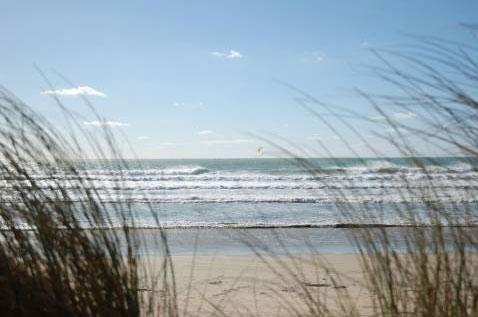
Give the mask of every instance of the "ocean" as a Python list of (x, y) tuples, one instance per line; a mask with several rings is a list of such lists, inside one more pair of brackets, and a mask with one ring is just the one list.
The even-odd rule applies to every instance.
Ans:
[[(106, 206), (105, 213), (121, 204), (128, 204), (131, 213), (126, 220), (132, 227), (139, 229), (167, 228), (178, 235), (182, 229), (224, 229), (247, 229), (254, 230), (278, 228), (298, 233), (301, 238), (317, 236), (316, 240), (333, 240), (333, 231), (345, 243), (345, 235), (329, 229), (382, 226), (405, 227), (412, 222), (427, 226), (430, 222), (425, 205), (437, 202), (445, 206), (467, 225), (478, 223), (478, 218), (472, 210), (477, 203), (478, 169), (468, 158), (449, 157), (419, 159), (427, 171), (417, 167), (417, 162), (410, 158), (328, 159), (307, 159), (308, 171), (295, 160), (277, 159), (222, 159), (130, 160), (126, 170), (118, 170), (116, 161), (101, 160), (86, 162), (80, 166), (81, 173), (91, 188), (95, 189)], [(59, 168), (50, 175), (35, 175), (37, 183), (45, 188), (53, 188), (59, 184), (71, 192), (70, 196), (75, 199), (75, 176)], [(12, 184), (7, 178), (0, 182), (4, 202), (16, 198), (10, 193)], [(104, 227), (121, 227), (125, 220), (112, 212)], [(84, 220), (84, 228), (90, 228), (89, 222)], [(348, 245), (341, 249), (352, 250)]]

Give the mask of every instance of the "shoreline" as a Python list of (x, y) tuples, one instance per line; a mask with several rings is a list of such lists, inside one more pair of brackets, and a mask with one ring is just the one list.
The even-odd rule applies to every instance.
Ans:
[[(223, 255), (227, 256), (236, 255), (246, 256), (253, 255), (259, 250), (263, 253), (280, 255), (289, 254), (299, 255), (338, 254), (355, 254), (359, 252), (353, 238), (365, 231), (362, 230), (374, 230), (370, 228), (313, 228), (239, 229), (209, 229), (168, 229), (165, 233), (167, 238), (169, 250), (173, 256), (206, 255)], [(399, 253), (406, 253), (410, 251), (405, 238), (417, 228), (411, 227), (383, 227), (376, 230), (385, 230), (395, 251)], [(155, 255), (162, 254), (162, 249), (158, 239), (159, 230), (138, 230), (138, 237), (142, 244), (139, 251), (143, 255)], [(445, 228), (442, 233), (448, 248), (453, 253), (453, 229)], [(426, 236), (432, 236), (435, 227), (423, 227), (418, 230), (423, 230)], [(472, 227), (459, 229), (466, 231), (476, 230)], [(256, 249), (250, 247), (254, 245)]]

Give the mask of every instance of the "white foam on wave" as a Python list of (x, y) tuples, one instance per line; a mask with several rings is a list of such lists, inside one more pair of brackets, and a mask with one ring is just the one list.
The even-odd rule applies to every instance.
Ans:
[[(203, 182), (215, 183), (224, 182), (241, 182), (245, 183), (258, 182), (289, 182), (293, 183), (310, 182), (334, 184), (338, 186), (345, 181), (400, 181), (398, 182), (436, 179), (465, 180), (478, 180), (478, 173), (471, 168), (458, 168), (448, 169), (444, 167), (430, 167), (430, 170), (425, 173), (417, 168), (402, 168), (398, 171), (391, 167), (382, 167), (373, 169), (362, 167), (360, 169), (354, 168), (350, 168), (348, 173), (332, 174), (315, 174), (302, 173), (274, 175), (256, 172), (238, 171), (211, 171), (207, 169), (199, 167), (194, 168), (172, 169), (166, 172), (163, 170), (137, 170), (121, 173), (115, 172), (105, 173), (94, 171), (83, 175), (79, 177), (74, 175), (63, 174), (47, 176), (43, 175), (34, 176), (33, 179), (37, 181), (78, 181), (80, 178), (87, 181), (110, 182), (135, 182), (142, 183), (168, 182), (172, 183)], [(0, 179), (0, 181), (6, 181), (10, 183), (11, 179)]]
[[(86, 169), (80, 176), (70, 175), (66, 171), (48, 175), (39, 174), (34, 178), (38, 187), (48, 190), (61, 187), (72, 191), (86, 185), (92, 189), (107, 192), (105, 199), (109, 200), (113, 197), (123, 200), (132, 200), (143, 201), (148, 199), (159, 202), (178, 202), (182, 203), (195, 202), (281, 202), (304, 203), (332, 203), (345, 201), (345, 196), (349, 202), (376, 203), (394, 202), (404, 200), (421, 200), (422, 189), (439, 189), (446, 192), (448, 199), (457, 202), (470, 202), (468, 191), (476, 191), (478, 187), (478, 174), (470, 164), (464, 162), (427, 166), (428, 174), (410, 164), (399, 164), (385, 160), (371, 160), (364, 163), (360, 162), (348, 167), (328, 167), (332, 171), (340, 171), (314, 174), (281, 168), (274, 170), (256, 170), (252, 169), (230, 170), (209, 169), (200, 165), (180, 165), (168, 167), (140, 168), (120, 171), (111, 169)], [(32, 187), (31, 181), (0, 180), (0, 194), (4, 201), (15, 186)], [(417, 189), (416, 195), (409, 191)], [(403, 199), (403, 192), (408, 195)], [(394, 190), (391, 195), (388, 190)]]
[[(424, 175), (419, 177), (415, 176), (405, 179), (395, 176), (371, 175), (356, 177), (345, 176), (341, 177), (331, 177), (321, 180), (317, 180), (290, 178), (285, 177), (268, 179), (261, 178), (257, 179), (249, 178), (239, 180), (226, 178), (196, 179), (179, 179), (127, 180), (95, 179), (81, 185), (86, 186), (91, 189), (101, 190), (106, 189), (117, 191), (171, 191), (194, 190), (234, 191), (255, 189), (260, 190), (276, 190), (280, 189), (301, 190), (331, 190), (354, 189), (384, 189), (388, 188), (405, 189), (436, 188), (478, 189), (478, 178), (475, 172), (473, 175), (467, 174), (459, 174), (439, 175), (432, 179)], [(80, 183), (74, 180), (47, 180), (37, 180), (34, 186), (44, 189), (60, 188), (65, 189), (73, 189), (80, 188)], [(14, 187), (32, 188), (31, 181), (16, 181), (2, 180), (0, 184), (0, 189), (10, 189)]]
[(199, 175), (207, 173), (211, 172), (210, 171), (209, 169), (199, 166), (180, 166), (173, 168), (169, 168), (162, 170), (162, 174), (167, 175)]
[[(391, 191), (384, 192), (380, 189), (375, 191), (348, 192), (334, 193), (319, 193), (315, 194), (303, 192), (296, 192), (288, 190), (278, 191), (270, 193), (266, 191), (262, 191), (258, 193), (237, 192), (235, 193), (212, 193), (208, 192), (200, 193), (187, 192), (156, 195), (148, 195), (131, 193), (127, 194), (114, 192), (99, 193), (98, 198), (101, 202), (110, 203), (124, 202), (131, 203), (160, 203), (169, 204), (173, 203), (180, 204), (205, 204), (210, 203), (229, 204), (244, 203), (261, 204), (278, 203), (330, 205), (355, 204), (363, 205), (368, 204), (396, 204), (411, 203), (415, 204), (438, 203), (477, 204), (478, 200), (476, 193), (472, 194), (466, 191), (453, 190), (438, 196), (423, 197), (420, 190), (416, 193), (407, 191), (406, 193)], [(14, 202), (21, 202), (22, 198), (12, 195), (2, 195), (1, 202), (5, 203)], [(72, 202), (79, 202), (84, 201), (84, 197), (75, 198), (73, 194), (68, 200)], [(51, 199), (58, 199), (58, 196), (53, 193)]]

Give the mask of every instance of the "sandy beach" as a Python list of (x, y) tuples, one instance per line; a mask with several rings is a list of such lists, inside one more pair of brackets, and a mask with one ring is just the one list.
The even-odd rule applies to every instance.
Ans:
[[(370, 295), (364, 286), (364, 282), (357, 255), (351, 254), (326, 254), (321, 256), (305, 255), (290, 257), (282, 255), (278, 256), (267, 256), (261, 259), (253, 255), (222, 255), (174, 256), (173, 260), (180, 313), (189, 316), (225, 315), (230, 316), (275, 316), (308, 315), (308, 305), (315, 305), (326, 302), (331, 315), (340, 308), (336, 301), (338, 295), (351, 297), (356, 304), (361, 316), (368, 316), (372, 315)], [(154, 272), (160, 265), (160, 259), (151, 255), (143, 260)], [(320, 267), (325, 263), (336, 272), (327, 274)]]

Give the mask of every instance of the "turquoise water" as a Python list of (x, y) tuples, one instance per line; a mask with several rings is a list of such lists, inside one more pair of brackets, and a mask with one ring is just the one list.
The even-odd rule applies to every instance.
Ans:
[[(128, 169), (118, 169), (118, 161), (89, 161), (80, 165), (83, 177), (105, 203), (109, 221), (100, 226), (107, 228), (121, 227), (125, 223), (140, 230), (145, 241), (154, 240), (157, 235), (157, 228), (168, 228), (171, 247), (175, 254), (193, 253), (192, 241), (198, 239), (198, 249), (202, 253), (242, 254), (252, 252), (242, 242), (232, 237), (244, 229), (277, 252), (284, 246), (296, 252), (308, 252), (306, 240), (325, 253), (348, 253), (356, 251), (347, 236), (356, 227), (387, 226), (400, 243), (401, 232), (412, 222), (427, 226), (430, 222), (425, 204), (439, 203), (455, 221), (469, 225), (478, 223), (477, 203), (478, 177), (477, 167), (474, 162), (465, 158), (426, 158), (419, 161), (426, 169), (419, 168), (416, 161), (404, 158), (374, 159), (312, 159), (307, 161), (307, 169), (298, 161), (279, 159), (215, 159), (181, 160), (145, 160), (127, 161)], [(75, 201), (76, 176), (58, 167), (51, 175), (35, 174), (37, 184), (53, 192), (56, 185), (66, 189)], [(2, 179), (0, 183), (3, 201), (15, 200), (11, 179)], [(274, 230), (279, 230), (284, 241), (278, 244)], [(118, 210), (129, 210), (126, 218), (118, 217)], [(155, 243), (150, 243), (145, 252), (156, 252)], [(84, 228), (90, 228), (91, 224), (84, 220)], [(29, 186), (27, 181), (22, 186)]]
[[(161, 221), (161, 226), (171, 228), (201, 227), (244, 228), (273, 227), (311, 227), (342, 226), (355, 222), (367, 224), (406, 225), (407, 221), (399, 212), (403, 209), (420, 215), (420, 220), (426, 223), (422, 201), (438, 201), (451, 206), (450, 212), (461, 212), (476, 201), (478, 185), (478, 174), (472, 161), (462, 158), (423, 158), (420, 163), (426, 166), (426, 172), (417, 166), (417, 162), (407, 158), (393, 158), (349, 159), (311, 159), (307, 161), (307, 171), (298, 161), (279, 159), (218, 159), (196, 160), (147, 160), (130, 162), (129, 170), (123, 174), (121, 187), (115, 183), (114, 167), (103, 161), (87, 167), (88, 175), (98, 183), (98, 188), (114, 188), (115, 196), (108, 198), (117, 201), (129, 200), (133, 202), (137, 218), (134, 226), (146, 228), (156, 226), (148, 216), (150, 207)], [(344, 204), (352, 207), (356, 217), (345, 217)], [(143, 200), (154, 204), (146, 206), (142, 205)]]
[[(355, 223), (385, 225), (406, 225), (408, 221), (400, 214), (401, 210), (412, 211), (425, 223), (423, 202), (439, 202), (450, 207), (450, 212), (469, 214), (466, 222), (475, 221), (474, 213), (468, 213), (469, 206), (477, 203), (478, 173), (473, 162), (465, 158), (423, 158), (420, 163), (426, 167), (426, 171), (417, 167), (415, 160), (404, 158), (393, 158), (349, 159), (311, 159), (307, 161), (307, 171), (298, 161), (279, 159), (209, 159), (187, 160), (145, 160), (129, 161), (127, 170), (118, 170), (116, 161), (90, 161), (82, 165), (82, 171), (90, 186), (97, 190), (102, 200), (114, 206), (127, 202), (132, 209), (131, 225), (140, 228), (166, 227), (171, 228), (211, 227), (218, 228), (311, 227), (344, 226)], [(75, 198), (75, 183), (67, 172), (59, 169), (52, 175), (35, 175), (39, 185), (49, 189), (60, 184), (71, 191), (71, 197)], [(0, 184), (5, 192), (9, 191), (10, 182), (4, 179)], [(112, 216), (113, 222), (107, 226), (121, 226), (123, 222)], [(353, 211), (353, 217), (343, 215), (345, 206)], [(5, 193), (4, 200), (9, 198)]]

